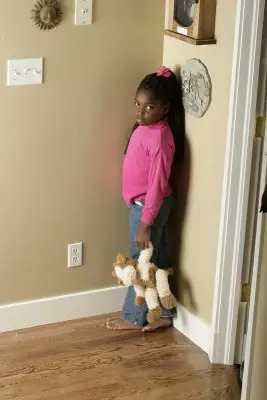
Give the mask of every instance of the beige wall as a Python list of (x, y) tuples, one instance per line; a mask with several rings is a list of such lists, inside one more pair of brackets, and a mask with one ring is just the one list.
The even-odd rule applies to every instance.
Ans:
[(255, 313), (255, 328), (253, 348), (252, 364), (251, 387), (249, 400), (266, 400), (267, 387), (266, 380), (266, 371), (267, 349), (266, 343), (267, 333), (267, 323), (266, 319), (267, 313), (267, 241), (267, 223), (265, 223), (265, 230), (263, 248), (258, 294), (257, 305)]
[[(121, 198), (120, 176), (125, 133), (131, 124), (133, 95), (138, 83), (145, 73), (152, 71), (161, 63), (164, 19), (164, 1), (147, 0), (94, 0), (94, 25), (87, 27), (73, 27), (74, 0), (64, 0), (65, 17), (61, 26), (49, 32), (38, 32), (29, 19), (34, 0), (21, 0), (16, 2), (16, 7), (9, 1), (0, 1), (0, 132), (1, 142), (0, 175), (1, 192), (0, 203), (0, 240), (1, 252), (0, 275), (0, 304), (114, 285), (115, 281), (111, 276), (111, 264), (117, 250), (127, 251), (128, 245), (127, 212)], [(6, 88), (6, 59), (34, 57), (45, 56), (45, 84), (41, 86), (16, 87)], [(77, 269), (67, 269), (66, 245), (75, 241), (82, 241), (85, 245), (85, 266)]]
[[(182, 273), (188, 280), (196, 306), (195, 313), (207, 323), (211, 322), (213, 299), (219, 224), (222, 190), (225, 148), (226, 139), (232, 59), (236, 4), (236, 0), (217, 0), (216, 36), (218, 40), (217, 45), (201, 46), (194, 46), (166, 36), (164, 43), (164, 63), (172, 68), (177, 68), (189, 58), (199, 58), (205, 63), (209, 70), (211, 76), (213, 88), (211, 106), (203, 118), (197, 119), (188, 115), (186, 116), (187, 134), (191, 151), (191, 166), (189, 191), (187, 211), (183, 236), (183, 244), (181, 256)], [(188, 299), (185, 305), (190, 306)]]

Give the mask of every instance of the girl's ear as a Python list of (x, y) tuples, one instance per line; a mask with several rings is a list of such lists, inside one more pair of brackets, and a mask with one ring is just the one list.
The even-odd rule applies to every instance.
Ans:
[(164, 105), (164, 114), (167, 115), (169, 113), (170, 109), (170, 103), (168, 103)]

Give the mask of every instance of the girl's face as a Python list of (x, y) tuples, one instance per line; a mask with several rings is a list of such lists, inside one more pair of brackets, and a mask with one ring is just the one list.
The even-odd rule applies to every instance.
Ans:
[(163, 104), (159, 101), (154, 100), (149, 90), (141, 90), (137, 92), (135, 99), (135, 105), (136, 107), (135, 112), (136, 118), (136, 122), (140, 125), (146, 126), (157, 122), (165, 118), (166, 115), (169, 110), (169, 105)]

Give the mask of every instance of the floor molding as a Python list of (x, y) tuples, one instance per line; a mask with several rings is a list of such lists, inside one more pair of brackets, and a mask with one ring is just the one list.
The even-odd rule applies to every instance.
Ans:
[(126, 292), (127, 288), (123, 287), (112, 287), (103, 289), (74, 293), (65, 295), (22, 302), (0, 306), (0, 332), (4, 332), (26, 328), (54, 323), (109, 313), (120, 311)]
[[(127, 288), (123, 287), (112, 287), (102, 289), (68, 294), (54, 297), (38, 299), (30, 301), (21, 302), (0, 306), (0, 332), (5, 332), (66, 321), (83, 318), (120, 311), (126, 292)], [(181, 305), (177, 305), (178, 317), (174, 319), (174, 327), (182, 333), (189, 339), (203, 350), (208, 353), (210, 328), (204, 322)]]
[(177, 314), (178, 316), (174, 319), (173, 324), (174, 327), (190, 340), (198, 346), (204, 351), (208, 353), (209, 349), (210, 333), (210, 327), (199, 318), (193, 314), (180, 304), (178, 304), (177, 309)]

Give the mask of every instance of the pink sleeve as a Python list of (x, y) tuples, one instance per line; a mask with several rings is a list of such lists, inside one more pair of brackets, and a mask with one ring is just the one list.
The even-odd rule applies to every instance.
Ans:
[(152, 225), (159, 212), (159, 211), (164, 199), (168, 185), (170, 176), (173, 158), (174, 151), (174, 147), (169, 143), (165, 146), (158, 146), (150, 152), (150, 165), (148, 183), (148, 188), (145, 201), (145, 205), (143, 211), (142, 222), (148, 225)]

